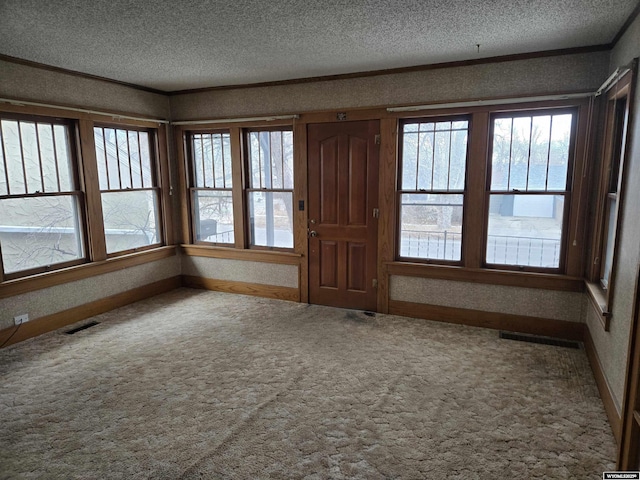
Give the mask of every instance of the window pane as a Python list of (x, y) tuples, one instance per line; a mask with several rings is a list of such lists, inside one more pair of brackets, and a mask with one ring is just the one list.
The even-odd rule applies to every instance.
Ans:
[(293, 223), (292, 192), (249, 192), (249, 203), (251, 244), (253, 245), (288, 248), (293, 248)]
[(55, 192), (59, 191), (57, 183), (56, 164), (53, 147), (52, 130), (51, 125), (45, 124), (36, 124), (37, 136), (40, 147), (40, 164), (42, 169), (43, 191), (48, 192)]
[(514, 118), (513, 122), (511, 142), (511, 162), (509, 178), (509, 189), (525, 190), (527, 185), (526, 182), (527, 176), (531, 129), (531, 117)]
[(528, 184), (528, 190), (545, 190), (546, 186), (547, 171), (549, 155), (551, 126), (551, 116), (539, 116), (533, 118), (532, 127), (531, 153), (529, 171), (527, 180)]
[(603, 250), (605, 251), (601, 282), (606, 289), (608, 286), (612, 267), (615, 242), (616, 204), (617, 206), (617, 199), (609, 199), (608, 209), (606, 210), (607, 218), (607, 233), (606, 242)]
[(131, 161), (133, 188), (143, 188), (142, 180), (141, 163), (140, 158), (138, 138), (138, 132), (134, 131), (128, 131), (127, 134), (128, 139), (129, 153)]
[(194, 200), (196, 231), (196, 240), (217, 243), (223, 243), (234, 244), (234, 239), (233, 204), (231, 191), (221, 191), (199, 190), (194, 192)]
[(518, 116), (511, 118), (495, 118), (493, 127), (491, 190), (496, 191), (508, 191), (512, 190), (529, 191), (566, 191), (569, 160), (569, 151), (573, 118), (573, 114)]
[(417, 178), (418, 181), (417, 190), (429, 190), (433, 188), (433, 172), (434, 150), (434, 142), (435, 132), (428, 132), (418, 134), (418, 165)]
[(9, 182), (9, 190), (11, 194), (22, 194), (26, 193), (26, 188), (24, 180), (24, 173), (22, 159), (22, 149), (20, 145), (20, 137), (18, 121), (1, 120), (2, 132), (5, 150), (5, 154), (7, 165), (7, 170)]
[(552, 127), (550, 148), (549, 169), (548, 190), (565, 190), (567, 183), (567, 175), (572, 119), (572, 115), (554, 115), (552, 119)]
[(446, 121), (431, 123), (407, 124), (403, 126), (402, 173), (402, 190), (428, 191), (433, 190), (464, 190), (467, 149), (468, 120), (451, 122)]
[(486, 261), (490, 264), (497, 264), (551, 268), (559, 268), (560, 264), (561, 242), (564, 206), (564, 197), (560, 195), (491, 195), (490, 199)]
[(400, 224), (400, 256), (427, 259), (441, 259), (457, 261), (461, 259), (462, 218), (463, 214), (463, 194), (401, 194)]
[(511, 140), (512, 118), (499, 118), (494, 121), (492, 156), (491, 190), (507, 190), (508, 186), (511, 149)]
[(58, 171), (60, 178), (61, 191), (71, 191), (75, 189), (75, 183), (70, 153), (70, 141), (67, 127), (62, 125), (54, 125), (54, 135), (57, 161), (58, 163)]
[(107, 253), (122, 251), (159, 243), (159, 221), (157, 195), (156, 191), (146, 190), (142, 191), (118, 192), (102, 192), (102, 205), (107, 249)]
[(146, 189), (155, 185), (153, 176), (150, 149), (150, 140), (148, 132), (138, 132), (139, 139), (140, 155), (142, 166), (143, 185)]
[(82, 234), (79, 219), (79, 212), (77, 200), (73, 195), (6, 199), (0, 200), (0, 243), (5, 274), (76, 260), (84, 257)]
[(131, 173), (131, 165), (129, 155), (128, 136), (125, 130), (117, 129), (116, 134), (117, 145), (119, 164), (120, 179), (121, 189), (132, 188)]
[(248, 137), (250, 180), (250, 188), (283, 189), (293, 189), (293, 136), (291, 131), (263, 131), (261, 132), (249, 132)]
[(104, 138), (103, 133), (104, 133), (102, 128), (94, 128), (94, 139), (96, 151), (96, 159), (98, 171), (99, 183), (100, 190), (105, 190), (109, 189), (109, 182), (107, 166), (107, 161), (105, 151)]
[(405, 129), (403, 135), (402, 158), (402, 190), (417, 190), (417, 176), (416, 178), (418, 155), (418, 135), (419, 134), (407, 131), (408, 127), (414, 127), (417, 131), (417, 124), (405, 125)]

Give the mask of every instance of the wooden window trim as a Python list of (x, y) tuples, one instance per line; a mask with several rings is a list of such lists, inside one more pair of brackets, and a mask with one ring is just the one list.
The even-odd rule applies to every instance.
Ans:
[(299, 265), (303, 254), (286, 251), (276, 251), (256, 249), (238, 249), (208, 245), (200, 245), (184, 244), (180, 246), (184, 255), (191, 256), (226, 259), (230, 259), (280, 264)]
[(385, 263), (385, 267), (389, 275), (407, 276), (423, 278), (429, 278), (486, 284), (490, 284), (529, 288), (580, 292), (584, 290), (584, 278), (549, 273), (527, 272), (504, 270), (441, 265), (426, 265), (422, 263), (393, 261)]
[(35, 291), (83, 279), (116, 271), (174, 256), (176, 252), (176, 246), (164, 246), (141, 252), (133, 253), (100, 261), (87, 263), (53, 271), (6, 281), (0, 284), (0, 299)]
[[(628, 176), (625, 171), (629, 162), (631, 133), (630, 122), (633, 115), (633, 106), (635, 94), (635, 80), (637, 72), (637, 61), (635, 61), (632, 69), (615, 82), (602, 99), (601, 115), (598, 122), (600, 132), (599, 145), (596, 152), (600, 159), (599, 166), (595, 169), (594, 190), (598, 193), (593, 207), (595, 212), (593, 220), (590, 264), (586, 274), (587, 293), (593, 307), (598, 314), (605, 331), (609, 331), (610, 318), (613, 307), (617, 265), (619, 260), (620, 232), (620, 215), (624, 208)], [(620, 137), (621, 141), (617, 183), (615, 220), (613, 243), (613, 254), (608, 285), (606, 290), (601, 283), (602, 270), (604, 266), (605, 251), (609, 217), (606, 211), (610, 194), (609, 190), (611, 182), (610, 169), (615, 161), (613, 157), (616, 149), (615, 140), (616, 103), (626, 97), (624, 111), (623, 130)]]
[[(424, 262), (397, 258), (398, 238), (398, 219), (393, 218), (393, 232), (387, 233), (381, 240), (390, 244), (393, 259), (387, 253), (380, 271), (396, 271), (394, 265), (412, 265), (412, 273), (417, 274), (422, 268), (425, 277), (438, 277), (488, 283), (577, 291), (584, 291), (582, 266), (585, 247), (580, 240), (586, 226), (587, 184), (582, 171), (586, 167), (584, 155), (587, 150), (586, 138), (589, 116), (590, 102), (588, 98), (480, 106), (465, 108), (448, 108), (429, 111), (427, 117), (451, 117), (470, 116), (466, 188), (463, 221), (463, 231), (466, 239), (483, 239), (479, 241), (463, 241), (462, 265), (455, 266), (432, 262)], [(575, 129), (573, 145), (573, 170), (568, 187), (572, 200), (565, 203), (565, 224), (568, 231), (563, 238), (567, 247), (564, 256), (565, 271), (538, 270), (531, 268), (522, 270), (518, 267), (512, 270), (505, 269), (502, 264), (489, 269), (484, 263), (486, 245), (487, 213), (487, 187), (490, 158), (489, 131), (493, 116), (502, 114), (508, 116), (518, 112), (538, 112), (544, 110), (569, 110), (576, 113)], [(425, 112), (397, 112), (389, 122), (394, 124), (390, 146), (394, 146), (393, 188), (393, 202), (397, 202), (398, 178), (399, 166), (394, 164), (399, 161), (400, 128), (398, 124), (404, 120), (425, 118)], [(381, 211), (381, 219), (395, 216), (399, 207), (386, 200), (386, 206), (393, 209), (393, 215), (386, 214), (384, 207)], [(435, 272), (447, 271), (446, 276)], [(569, 247), (570, 237), (575, 241)], [(383, 298), (380, 303), (383, 307), (385, 303)]]
[[(398, 123), (397, 161), (398, 169), (396, 176), (395, 220), (396, 219), (395, 257), (396, 261), (440, 265), (461, 266), (465, 265), (465, 221), (468, 191), (467, 187), (471, 141), (471, 132), (473, 117), (467, 114), (454, 114), (452, 115), (429, 115), (418, 117), (409, 117), (401, 119)], [(467, 145), (465, 163), (465, 184), (463, 189), (459, 191), (413, 190), (403, 190), (402, 186), (403, 150), (404, 142), (402, 137), (404, 133), (403, 128), (406, 124), (418, 122), (422, 123), (435, 122), (446, 122), (448, 121), (467, 121)], [(435, 259), (414, 257), (403, 257), (400, 252), (401, 244), (401, 195), (406, 194), (429, 194), (432, 193), (440, 193), (454, 195), (461, 195), (463, 199), (463, 213), (461, 235), (461, 256), (460, 260)]]
[[(181, 162), (179, 157), (178, 162), (184, 164), (186, 186), (184, 188), (186, 198), (181, 199), (183, 206), (186, 205), (186, 210), (183, 215), (187, 214), (186, 226), (189, 230), (187, 238), (182, 241), (187, 240), (195, 245), (205, 245), (228, 248), (233, 248), (237, 245), (236, 204), (235, 188), (232, 188), (236, 181), (235, 175), (237, 167), (234, 164), (234, 143), (232, 130), (228, 128), (216, 128), (208, 129), (199, 128), (191, 130), (184, 131), (182, 136), (184, 143), (184, 158), (185, 162)], [(211, 135), (220, 134), (228, 134), (230, 138), (230, 151), (232, 172), (232, 187), (197, 187), (196, 180), (192, 139), (194, 135), (199, 134)], [(223, 191), (227, 191), (231, 192), (233, 203), (234, 229), (234, 243), (202, 241), (197, 239), (194, 194), (198, 191), (210, 191), (214, 192)]]
[(251, 186), (251, 168), (249, 154), (248, 137), (251, 132), (292, 132), (293, 147), (295, 148), (294, 126), (290, 124), (287, 125), (273, 125), (242, 128), (242, 154), (241, 158), (242, 164), (242, 169), (244, 180), (242, 184), (243, 214), (243, 230), (244, 248), (251, 250), (281, 252), (294, 252), (296, 244), (296, 233), (297, 231), (295, 223), (292, 227), (293, 246), (289, 248), (285, 247), (281, 247), (258, 245), (252, 244), (251, 233), (249, 228), (250, 208), (249, 197), (252, 192), (277, 193), (290, 193), (292, 198), (292, 222), (296, 221), (295, 208), (295, 151), (293, 161), (293, 184), (291, 189), (257, 188)]
[[(577, 161), (578, 145), (585, 141), (580, 128), (581, 109), (577, 106), (541, 107), (536, 109), (515, 107), (510, 109), (502, 108), (498, 111), (491, 112), (489, 119), (488, 142), (486, 160), (486, 183), (484, 217), (484, 228), (482, 258), (482, 267), (489, 269), (509, 270), (523, 272), (565, 274), (567, 270), (570, 226), (575, 222), (572, 214), (572, 194), (577, 187), (576, 182), (575, 168)], [(566, 189), (562, 191), (512, 191), (504, 190), (491, 191), (492, 169), (492, 160), (494, 124), (495, 118), (513, 118), (547, 114), (551, 115), (564, 114), (573, 114), (573, 119), (571, 129), (567, 170), (567, 180)], [(564, 196), (563, 223), (561, 237), (561, 247), (559, 257), (559, 267), (551, 268), (501, 264), (493, 264), (486, 261), (486, 252), (488, 240), (489, 207), (491, 195), (555, 195), (556, 193)], [(578, 199), (580, 194), (580, 188), (578, 188)]]
[[(77, 203), (77, 214), (81, 223), (80, 234), (84, 254), (82, 258), (9, 273), (4, 273), (4, 266), (0, 257), (0, 282), (4, 282), (23, 278), (28, 279), (38, 274), (60, 270), (73, 266), (81, 265), (89, 261), (90, 253), (89, 238), (87, 224), (87, 218), (86, 195), (83, 186), (81, 171), (83, 166), (79, 148), (81, 138), (77, 129), (76, 122), (72, 119), (55, 116), (48, 116), (40, 114), (33, 114), (21, 111), (16, 112), (12, 110), (8, 111), (0, 108), (0, 118), (21, 122), (45, 123), (55, 125), (63, 125), (67, 130), (69, 138), (69, 152), (74, 190), (58, 192), (51, 192), (12, 194), (0, 196), (5, 199), (20, 198), (37, 198), (49, 196), (74, 196)], [(5, 170), (5, 174), (8, 180), (8, 171)], [(24, 174), (26, 180), (26, 170)]]
[[(166, 147), (166, 125), (149, 127), (132, 124), (125, 121), (116, 123), (98, 122), (92, 122), (91, 135), (91, 142), (93, 146), (93, 156), (91, 162), (96, 168), (96, 186), (99, 196), (102, 230), (104, 239), (104, 252), (107, 258), (114, 258), (148, 250), (152, 250), (169, 244), (168, 239), (168, 232), (172, 230), (170, 211), (171, 206), (169, 193), (171, 189), (168, 172), (169, 168)], [(153, 186), (149, 187), (109, 189), (101, 190), (97, 176), (97, 160), (95, 151), (94, 128), (106, 128), (129, 131), (144, 132), (148, 134), (149, 140), (149, 152), (152, 165), (151, 169)], [(158, 205), (158, 226), (157, 224), (159, 242), (131, 249), (121, 250), (110, 253), (106, 253), (106, 233), (104, 227), (104, 218), (102, 214), (102, 193), (110, 193), (144, 191), (154, 190)]]

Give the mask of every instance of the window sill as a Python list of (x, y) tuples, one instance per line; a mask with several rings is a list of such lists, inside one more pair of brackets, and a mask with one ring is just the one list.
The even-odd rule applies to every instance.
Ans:
[(207, 246), (201, 245), (181, 244), (181, 249), (182, 253), (188, 256), (206, 257), (210, 258), (229, 259), (270, 263), (296, 265), (300, 265), (302, 254), (269, 250), (239, 249), (232, 247)]
[(585, 281), (586, 291), (593, 307), (597, 313), (604, 330), (608, 332), (610, 328), (610, 323), (611, 313), (608, 309), (606, 292), (597, 283)]
[(164, 246), (154, 249), (124, 255), (97, 262), (92, 262), (39, 274), (6, 281), (0, 284), (0, 299), (30, 292), (115, 271), (173, 256), (176, 254), (176, 246)]
[(555, 274), (476, 268), (407, 262), (387, 262), (385, 266), (389, 275), (413, 276), (418, 277), (500, 285), (553, 290), (580, 292), (584, 291), (584, 283), (582, 278), (559, 274)]

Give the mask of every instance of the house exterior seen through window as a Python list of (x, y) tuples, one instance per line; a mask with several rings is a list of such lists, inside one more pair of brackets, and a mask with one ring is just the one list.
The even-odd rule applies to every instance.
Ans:
[(84, 235), (82, 225), (81, 203), (82, 193), (78, 187), (69, 126), (63, 122), (18, 118), (0, 118), (0, 242), (2, 266), (6, 278), (41, 272), (81, 262), (85, 258)]

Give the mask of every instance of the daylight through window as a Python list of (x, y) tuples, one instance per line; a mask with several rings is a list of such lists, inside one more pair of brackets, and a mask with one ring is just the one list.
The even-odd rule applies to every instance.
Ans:
[(63, 266), (77, 263), (85, 257), (80, 205), (82, 194), (78, 189), (68, 124), (47, 121), (1, 118), (0, 126), (0, 244), (3, 269), (6, 277), (10, 278), (19, 272), (35, 273), (47, 270), (53, 266)]
[(402, 127), (402, 147), (400, 189), (400, 240), (399, 251), (400, 257), (452, 261), (461, 261), (463, 209), (469, 123), (467, 120), (438, 121), (418, 120), (404, 123)]
[(561, 268), (563, 249), (563, 232), (569, 193), (568, 189), (575, 115), (565, 112), (506, 115), (500, 115), (493, 118), (489, 193), (489, 209), (486, 248), (486, 264), (492, 264), (549, 269)]
[(249, 176), (247, 194), (249, 221), (249, 233), (250, 245), (283, 248), (293, 248), (293, 135), (291, 131), (284, 130), (270, 131), (247, 131), (248, 170)]
[(145, 130), (128, 130), (117, 128), (95, 127), (94, 132), (99, 180), (100, 186), (107, 253), (125, 252), (160, 243), (159, 210), (159, 190), (156, 177), (154, 156), (151, 143), (151, 134)]

